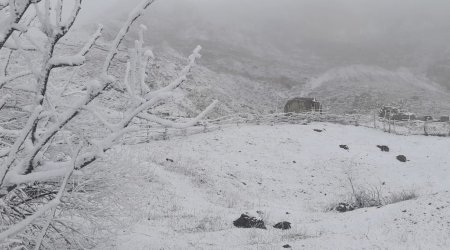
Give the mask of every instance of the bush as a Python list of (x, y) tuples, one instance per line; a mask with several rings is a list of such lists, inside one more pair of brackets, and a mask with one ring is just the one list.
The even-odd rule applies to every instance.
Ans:
[[(418, 197), (416, 193), (412, 190), (406, 191), (402, 191), (398, 193), (393, 193), (385, 197), (382, 193), (382, 187), (361, 187), (355, 188), (353, 181), (351, 177), (348, 178), (352, 191), (347, 200), (334, 204), (328, 209), (329, 211), (333, 210), (341, 212), (345, 212), (360, 208), (373, 207), (379, 207), (408, 200), (414, 199)], [(347, 207), (351, 209), (342, 209), (342, 207)]]

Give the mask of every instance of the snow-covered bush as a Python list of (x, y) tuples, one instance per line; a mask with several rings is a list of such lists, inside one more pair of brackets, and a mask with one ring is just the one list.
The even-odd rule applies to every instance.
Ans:
[[(101, 25), (79, 51), (72, 55), (58, 55), (61, 50), (61, 40), (71, 29), (82, 7), (82, 0), (74, 0), (72, 4), (67, 4), (62, 0), (0, 0), (0, 52), (7, 51), (3, 74), (0, 78), (0, 185), (0, 247), (34, 247), (38, 249), (44, 242), (48, 232), (59, 234), (67, 244), (71, 243), (55, 225), (55, 217), (70, 198), (63, 198), (78, 189), (73, 184), (72, 177), (82, 175), (81, 170), (105, 156), (106, 152), (119, 142), (123, 135), (134, 130), (134, 121), (138, 118), (152, 124), (181, 129), (194, 125), (214, 107), (215, 101), (200, 114), (187, 123), (178, 123), (155, 116), (149, 110), (170, 100), (174, 95), (174, 90), (187, 80), (187, 76), (199, 57), (200, 47), (196, 48), (185, 66), (174, 81), (157, 90), (150, 89), (146, 83), (148, 63), (154, 56), (151, 50), (145, 48), (143, 36), (146, 26), (139, 26), (139, 37), (130, 53), (123, 79), (119, 80), (113, 75), (112, 67), (120, 45), (132, 25), (155, 0), (144, 0), (132, 11), (110, 46), (98, 77), (82, 83), (71, 80), (67, 84), (73, 84), (72, 98), (61, 94), (70, 87), (51, 80), (54, 70), (64, 68), (69, 69), (84, 65), (87, 60), (86, 56), (101, 36), (103, 29)], [(98, 99), (114, 90), (129, 100), (126, 106), (117, 111)], [(80, 122), (93, 129), (88, 133), (83, 133), (87, 130), (76, 130)], [(94, 127), (90, 122), (103, 125), (102, 133), (97, 133)], [(10, 63), (14, 56), (17, 63)], [(73, 8), (67, 16), (67, 8)], [(39, 33), (40, 39), (36, 39), (35, 33)], [(69, 227), (69, 223), (57, 222)]]
[(415, 199), (419, 196), (412, 190), (405, 190), (398, 192), (393, 192), (386, 196), (383, 192), (383, 185), (370, 187), (364, 186), (355, 186), (351, 177), (348, 177), (349, 184), (351, 188), (351, 194), (349, 194), (347, 199), (338, 203), (335, 203), (329, 206), (326, 210), (331, 211), (335, 210), (340, 212), (344, 212), (351, 211), (355, 209), (371, 207), (379, 207), (408, 200)]

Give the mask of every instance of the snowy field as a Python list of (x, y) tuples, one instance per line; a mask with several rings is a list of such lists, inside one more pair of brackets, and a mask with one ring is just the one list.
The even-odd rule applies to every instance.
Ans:
[[(110, 152), (110, 158), (103, 168), (114, 176), (122, 225), (114, 229), (117, 234), (97, 249), (281, 249), (288, 244), (293, 249), (450, 249), (450, 157), (448, 153), (450, 142), (447, 138), (418, 136), (398, 136), (367, 128), (323, 123), (315, 123), (308, 125), (238, 126), (207, 133), (132, 146), (123, 146)], [(348, 201), (353, 193), (349, 179), (356, 189), (378, 190), (381, 196), (387, 197), (404, 192), (413, 192), (417, 198), (379, 207), (364, 208), (342, 213), (329, 209), (340, 202)], [(235, 228), (232, 223), (245, 212), (263, 218), (268, 230)], [(282, 221), (292, 222), (292, 228), (288, 230), (275, 229), (271, 226)], [(376, 145), (387, 145), (391, 152), (382, 152)], [(396, 155), (405, 155), (409, 161), (401, 162), (396, 159)], [(347, 145), (349, 150), (340, 149), (341, 144)], [(314, 129), (324, 130), (317, 133)]]
[[(433, 34), (432, 29), (448, 35), (448, 7), (401, 4), (402, 8), (351, 3), (306, 3), (294, 4), (287, 1), (176, 0), (165, 6), (154, 0), (124, 1), (93, 0), (87, 5), (81, 0), (0, 0), (0, 249), (334, 249), (450, 249), (450, 135), (449, 70), (448, 36)], [(395, 115), (423, 117), (422, 121), (394, 121), (393, 110), (400, 111)], [(296, 110), (290, 110), (292, 97), (306, 97), (296, 100)], [(443, 23), (429, 23), (427, 13)], [(377, 18), (368, 13), (392, 13)], [(384, 110), (384, 120), (377, 116), (379, 109)], [(404, 22), (412, 30), (400, 28)], [(399, 8), (406, 13), (391, 12)], [(406, 14), (416, 11), (420, 16)]]

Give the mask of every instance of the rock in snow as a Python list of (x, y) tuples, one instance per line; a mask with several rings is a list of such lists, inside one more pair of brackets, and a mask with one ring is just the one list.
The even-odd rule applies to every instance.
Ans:
[(291, 223), (286, 221), (282, 221), (284, 222), (280, 222), (274, 225), (273, 227), (277, 229), (288, 230), (286, 229), (291, 229)]
[(402, 155), (399, 155), (395, 158), (399, 161), (402, 162), (406, 162), (407, 160), (406, 156)]
[(252, 228), (267, 229), (263, 220), (258, 219), (254, 217), (252, 217), (246, 214), (241, 214), (241, 217), (234, 221), (233, 224), (235, 226), (239, 228)]
[(389, 150), (390, 150), (388, 146), (384, 145), (377, 145), (378, 148), (383, 152), (389, 152)]
[(339, 203), (337, 207), (336, 206), (335, 210), (342, 213), (345, 212), (354, 210), (354, 207), (351, 205), (347, 203)]

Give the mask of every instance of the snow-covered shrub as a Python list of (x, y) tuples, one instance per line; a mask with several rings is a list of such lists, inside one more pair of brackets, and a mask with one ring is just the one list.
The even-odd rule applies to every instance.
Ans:
[(417, 194), (413, 191), (409, 190), (408, 192), (404, 190), (399, 192), (391, 193), (388, 195), (384, 195), (382, 186), (375, 187), (355, 186), (351, 177), (348, 178), (351, 189), (351, 194), (348, 195), (348, 198), (336, 204), (331, 204), (325, 211), (331, 211), (335, 210), (339, 212), (346, 212), (354, 210), (354, 209), (370, 207), (379, 207), (395, 203), (413, 199), (417, 198)]
[(387, 204), (391, 204), (409, 200), (415, 199), (419, 196), (415, 192), (411, 190), (406, 190), (408, 191), (402, 191), (397, 193), (393, 193), (384, 199), (384, 203)]
[[(73, 244), (70, 237), (65, 237), (66, 228), (81, 234), (71, 223), (78, 222), (61, 220), (58, 216), (64, 215), (64, 209), (73, 209), (79, 203), (74, 197), (89, 195), (98, 188), (97, 183), (85, 184), (92, 177), (80, 182), (73, 179), (85, 173), (84, 168), (104, 157), (106, 152), (119, 143), (122, 136), (136, 129), (134, 125), (136, 119), (152, 124), (172, 128), (181, 129), (195, 125), (200, 120), (214, 107), (215, 102), (196, 117), (185, 123), (179, 123), (161, 118), (148, 111), (154, 107), (169, 101), (175, 94), (175, 90), (187, 80), (187, 76), (199, 57), (200, 47), (196, 48), (185, 66), (174, 81), (157, 90), (150, 89), (146, 83), (148, 62), (154, 57), (152, 51), (144, 47), (143, 33), (147, 27), (140, 25), (139, 39), (130, 53), (123, 78), (118, 80), (112, 69), (119, 46), (133, 24), (155, 0), (142, 0), (131, 13), (110, 45), (101, 70), (96, 77), (84, 82), (77, 82), (72, 79), (63, 85), (51, 79), (56, 69), (71, 69), (86, 64), (87, 55), (103, 33), (101, 25), (79, 50), (73, 55), (61, 55), (61, 40), (71, 29), (82, 7), (82, 0), (75, 0), (70, 4), (61, 0), (10, 0), (0, 2), (0, 52), (9, 52), (0, 82), (0, 150), (0, 247), (11, 247), (38, 248), (45, 245), (58, 243)], [(126, 106), (116, 110), (101, 98), (115, 91), (114, 96), (120, 95), (128, 100)], [(18, 63), (12, 64), (11, 59), (15, 56)], [(62, 94), (71, 88), (71, 95)], [(62, 14), (72, 7), (68, 15)], [(60, 235), (58, 240), (52, 235)], [(34, 35), (39, 32), (39, 39)]]

